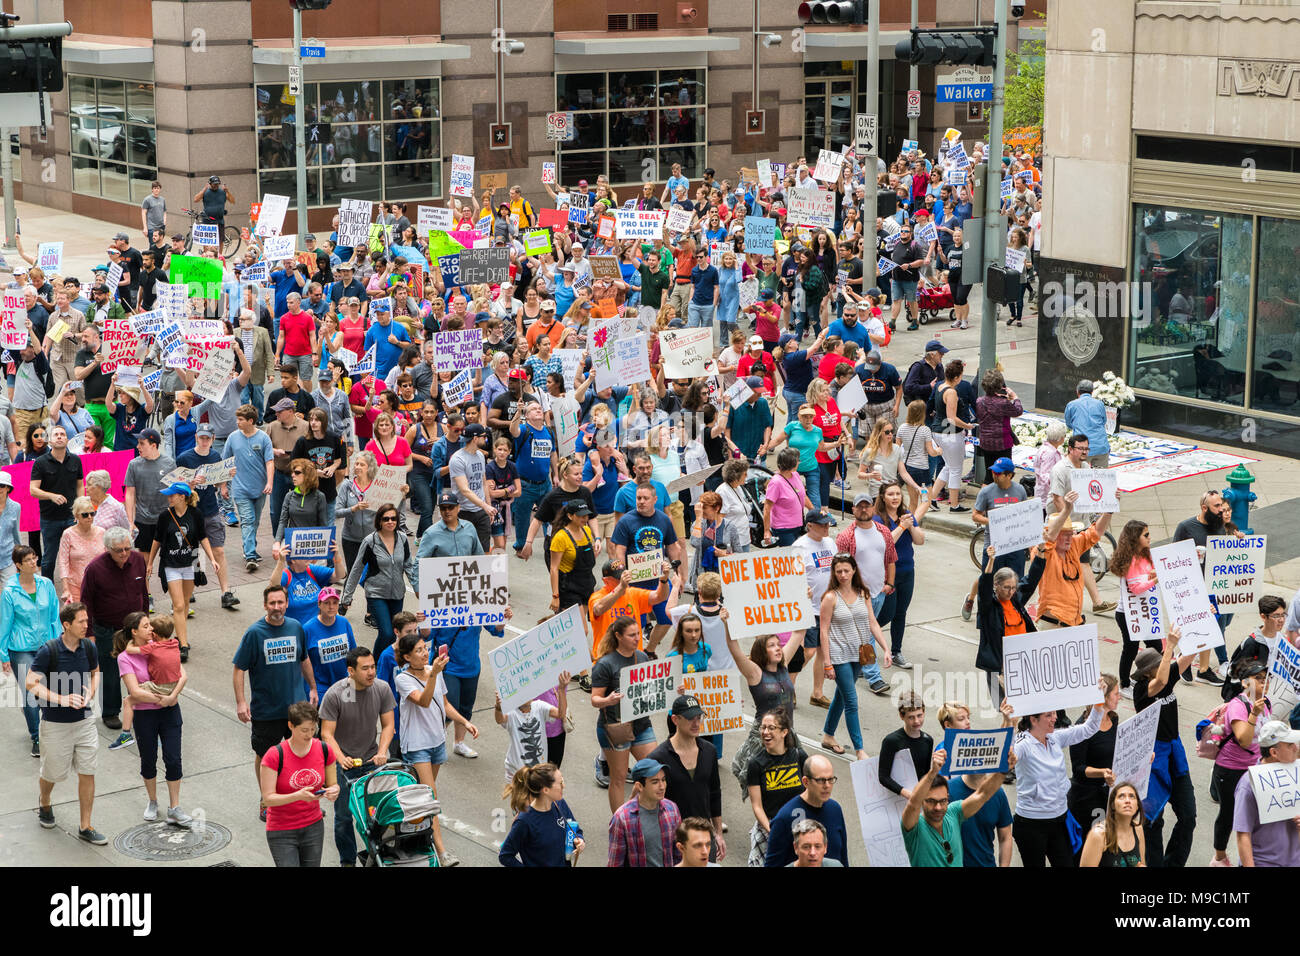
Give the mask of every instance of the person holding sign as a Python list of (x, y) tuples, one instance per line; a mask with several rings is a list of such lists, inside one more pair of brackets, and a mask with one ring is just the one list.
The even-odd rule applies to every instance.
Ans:
[[(621, 669), (651, 660), (646, 653), (637, 649), (642, 637), (639, 617), (618, 617), (610, 624), (598, 647), (599, 658), (593, 665), (591, 673), (591, 705), (599, 711), (596, 736), (609, 770), (608, 796), (611, 813), (617, 812), (624, 803), (624, 790), (628, 767), (629, 754), (638, 761), (648, 756), (656, 745), (653, 727), (649, 716), (630, 721), (621, 721), (621, 702), (624, 696), (620, 689)], [(664, 577), (669, 572), (665, 566)]]
[(1107, 803), (1104, 821), (1096, 824), (1087, 834), (1080, 861), (1080, 867), (1145, 867), (1145, 839), (1141, 824), (1142, 804), (1136, 788), (1131, 783), (1123, 782), (1116, 786), (1112, 783)]
[(1154, 594), (1158, 584), (1151, 557), (1149, 525), (1143, 521), (1129, 520), (1122, 531), (1109, 570), (1120, 579), (1124, 598), (1115, 612), (1115, 618), (1121, 634), (1122, 647), (1118, 678), (1121, 694), (1132, 699), (1130, 671), (1141, 644), (1157, 651), (1162, 650), (1163, 642), (1159, 640), (1142, 641), (1129, 639), (1129, 624), (1123, 608), (1130, 606), (1130, 597)]
[[(1103, 672), (1100, 677), (1105, 686), (1105, 708), (1098, 732), (1087, 740), (1071, 745), (1070, 754), (1073, 775), (1067, 801), (1068, 809), (1080, 831), (1085, 834), (1106, 809), (1108, 789), (1113, 794), (1116, 782), (1113, 768), (1119, 719), (1116, 713), (1120, 698), (1117, 676)], [(1088, 715), (1085, 711), (1078, 719), (1082, 723)]]
[(1038, 584), (1045, 566), (1042, 544), (1036, 548), (1028, 576), (1021, 581), (1011, 567), (994, 570), (996, 549), (991, 545), (986, 548), (987, 563), (977, 583), (978, 605), (979, 645), (975, 662), (977, 669), (986, 671), (991, 699), (996, 705), (1003, 697), (1001, 675), (1003, 664), (1003, 639), (1006, 635), (1031, 633), (1037, 629), (1025, 606)]
[(822, 747), (838, 754), (844, 754), (844, 748), (836, 742), (834, 735), (842, 714), (858, 759), (867, 760), (859, 721), (856, 682), (863, 666), (875, 663), (877, 655), (871, 644), (879, 646), (885, 667), (891, 666), (892, 658), (872, 608), (871, 596), (863, 583), (856, 559), (841, 553), (831, 561), (831, 583), (822, 599), (818, 617), (823, 623), (823, 634), (827, 643), (827, 658), (834, 670), (836, 689), (823, 729)]
[(1268, 676), (1267, 670), (1259, 661), (1247, 660), (1239, 663), (1235, 675), (1243, 684), (1243, 692), (1228, 703), (1224, 715), (1222, 743), (1216, 757), (1210, 790), (1218, 795), (1219, 810), (1214, 823), (1214, 856), (1210, 866), (1232, 866), (1227, 854), (1228, 841), (1233, 830), (1236, 794), (1240, 792), (1238, 785), (1247, 772), (1260, 758), (1260, 741), (1256, 729), (1271, 719), (1271, 703), (1265, 694)]
[[(963, 822), (974, 816), (1002, 786), (1004, 775), (1000, 773), (988, 774), (974, 794), (954, 803), (949, 800), (947, 779), (939, 775), (947, 756), (946, 750), (940, 749), (932, 755), (929, 769), (912, 791), (901, 816), (901, 831), (911, 867), (964, 867), (962, 832)], [(1016, 755), (1013, 750), (1008, 757), (1009, 768), (1016, 767)]]
[[(1109, 526), (1112, 514), (1101, 514), (1092, 526), (1084, 531), (1081, 523), (1069, 521), (1079, 494), (1071, 490), (1063, 497), (1064, 509), (1050, 518), (1044, 532), (1044, 540), (1048, 547), (1045, 557), (1045, 565), (1040, 584), (1041, 588), (1036, 620), (1063, 627), (1077, 626), (1085, 621), (1081, 612), (1083, 591), (1081, 556), (1098, 542)], [(1094, 608), (1098, 613), (1113, 609), (1113, 605), (1109, 602)]]
[[(1241, 867), (1300, 867), (1300, 815), (1263, 822), (1253, 774), (1246, 774), (1236, 785), (1233, 824)], [(1293, 767), (1300, 752), (1300, 731), (1291, 729), (1283, 720), (1265, 722), (1258, 732), (1258, 743), (1262, 756), (1259, 768)], [(1278, 797), (1290, 795), (1281, 791)], [(1267, 775), (1260, 772), (1260, 779)]]
[[(306, 559), (293, 557), (291, 544), (273, 544), (273, 556), (276, 562), (268, 583), (285, 587), (289, 603), (286, 616), (297, 621), (305, 627), (316, 617), (325, 589), (338, 590), (329, 587), (346, 577), (346, 569), (342, 562), (342, 555), (334, 541), (329, 544), (331, 558), (329, 563), (313, 563)], [(339, 678), (336, 674), (316, 682), (326, 687)]]
[(328, 503), (324, 494), (318, 487), (318, 472), (315, 464), (309, 459), (300, 457), (290, 460), (290, 475), (292, 487), (284, 498), (275, 538), (276, 542), (283, 542), (288, 531), (294, 528), (314, 528), (332, 526)]

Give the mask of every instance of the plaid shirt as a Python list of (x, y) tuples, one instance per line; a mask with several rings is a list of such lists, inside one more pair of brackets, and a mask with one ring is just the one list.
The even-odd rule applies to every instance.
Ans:
[[(631, 867), (643, 868), (649, 866), (638, 816), (639, 806), (637, 799), (633, 798), (619, 808), (609, 822), (609, 846), (607, 866), (612, 868)], [(681, 816), (677, 806), (671, 801), (664, 798), (658, 806), (663, 866), (675, 866), (681, 859), (675, 843), (676, 830), (681, 821)]]

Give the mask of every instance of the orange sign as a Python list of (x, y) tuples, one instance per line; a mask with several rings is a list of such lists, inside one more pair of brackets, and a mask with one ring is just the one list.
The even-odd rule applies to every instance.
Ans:
[(1016, 148), (1037, 152), (1041, 149), (1042, 141), (1042, 128), (1037, 126), (1015, 128), (1004, 130), (1003, 137), (1004, 150), (1012, 150)]

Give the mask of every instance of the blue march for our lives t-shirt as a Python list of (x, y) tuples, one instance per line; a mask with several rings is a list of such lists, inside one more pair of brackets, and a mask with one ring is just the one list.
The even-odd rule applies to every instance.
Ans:
[(259, 620), (247, 629), (233, 658), (234, 666), (247, 672), (251, 688), (250, 711), (253, 720), (286, 720), (288, 707), (299, 700), (306, 699), (299, 663), (307, 657), (305, 632), (298, 621), (288, 618), (278, 626), (273, 626), (264, 619)]
[[(356, 646), (353, 630), (347, 619), (339, 615), (328, 628), (316, 615), (304, 623), (307, 652), (312, 662), (318, 697), (322, 698), (330, 686), (347, 676), (346, 658), (349, 651)], [(308, 689), (304, 680), (304, 693)]]

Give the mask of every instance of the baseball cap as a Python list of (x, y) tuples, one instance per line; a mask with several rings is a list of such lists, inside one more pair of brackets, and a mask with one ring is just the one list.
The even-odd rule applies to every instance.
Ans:
[(296, 405), (294, 401), (286, 397), (281, 399), (274, 405), (272, 410), (277, 413), (283, 411), (292, 411), (296, 410)]
[(768, 289), (763, 289), (759, 294), (759, 299), (763, 301), (770, 301), (775, 298), (775, 294), (774, 290)]
[(755, 349), (762, 350), (764, 346), (764, 342), (760, 336), (754, 334), (749, 341), (749, 347), (751, 350)]
[(317, 598), (319, 604), (330, 600), (341, 601), (341, 594), (337, 589), (331, 586), (327, 586), (319, 591)]
[(184, 482), (175, 482), (158, 492), (165, 497), (174, 494), (179, 494), (187, 496), (193, 493), (190, 485)]
[(140, 432), (138, 436), (138, 440), (146, 440), (155, 445), (161, 445), (162, 441), (162, 436), (156, 429), (148, 428)]
[(459, 506), (459, 498), (455, 493), (445, 492), (439, 496), (438, 503), (439, 508), (446, 507), (454, 507)]
[(646, 780), (654, 776), (664, 769), (663, 764), (653, 758), (647, 757), (636, 762), (631, 769), (631, 775), (634, 782)]
[(554, 312), (556, 310), (556, 306), (553, 300), (543, 300), (541, 304), (541, 309), (544, 311)]
[(478, 423), (472, 423), (465, 428), (463, 434), (466, 439), (471, 439), (485, 435), (487, 431), (483, 425)]
[(129, 241), (129, 235), (124, 232), (117, 232), (113, 237), (113, 241)]
[(586, 502), (579, 499), (566, 503), (563, 510), (567, 514), (579, 516), (591, 516), (592, 512)]
[(1001, 457), (990, 467), (990, 471), (996, 474), (1010, 474), (1015, 472), (1015, 465), (1011, 458), (1007, 457)]
[(881, 291), (878, 287), (874, 286), (868, 289), (867, 289), (864, 295), (878, 298), (882, 295)]
[(572, 272), (576, 271), (576, 269), (572, 262), (565, 262), (561, 267), (561, 272)]
[(781, 335), (778, 345), (783, 348), (789, 343), (797, 341), (797, 336), (789, 331)]
[(874, 503), (875, 499), (871, 494), (861, 493), (854, 498), (853, 504), (854, 508), (863, 503)]
[(704, 712), (696, 697), (692, 695), (679, 695), (673, 703), (671, 711), (672, 715), (682, 717), (689, 720), (703, 716)]
[(13, 480), (7, 472), (0, 471), (0, 485), (8, 487), (12, 490), (14, 486)]
[(926, 343), (925, 351), (936, 351), (941, 354), (945, 354), (949, 351), (938, 339), (932, 339)]
[(680, 317), (678, 317), (671, 320), (668, 324), (668, 328), (676, 329), (685, 328), (686, 326), (686, 320)]
[(185, 237), (181, 234), (178, 233), (171, 236), (171, 241), (183, 242)]
[(216, 175), (210, 175), (208, 182), (211, 184), (215, 184), (220, 182), (220, 177)]
[(586, 187), (588, 184), (588, 180), (582, 179), (578, 181), (578, 186), (582, 187)]
[(215, 437), (215, 431), (212, 425), (208, 423), (200, 423), (195, 430), (196, 437)]
[(520, 368), (514, 368), (508, 373), (508, 377), (512, 379), (517, 379), (527, 381), (529, 377), (527, 370)]
[(332, 380), (333, 378), (332, 372), (327, 369), (322, 369), (318, 374), (318, 381), (323, 381)]
[(304, 236), (304, 241), (315, 241), (317, 237), (313, 234), (309, 233)]
[(816, 509), (812, 509), (806, 512), (805, 519), (805, 523), (814, 523), (828, 525), (834, 524), (834, 520), (829, 513), (823, 513)]
[(109, 287), (103, 283), (97, 283), (92, 287), (91, 292), (97, 294), (102, 293), (106, 294), (110, 292)]
[(1293, 730), (1286, 722), (1279, 720), (1268, 720), (1259, 728), (1255, 742), (1261, 747), (1271, 747), (1283, 743), (1300, 743), (1300, 730)]
[(747, 386), (752, 389), (758, 389), (763, 387), (763, 381), (760, 376), (753, 375), (746, 377), (745, 381)]

